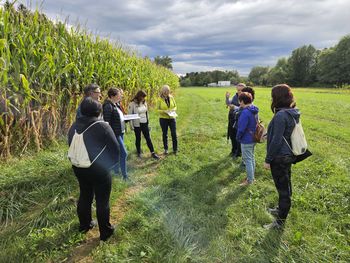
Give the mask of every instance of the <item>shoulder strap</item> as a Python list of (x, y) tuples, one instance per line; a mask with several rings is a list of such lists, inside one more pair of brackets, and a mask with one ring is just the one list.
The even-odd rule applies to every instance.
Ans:
[(103, 122), (105, 121), (101, 120), (98, 120), (100, 121), (97, 121), (93, 123), (84, 130), (81, 134), (85, 133), (89, 128), (98, 123)]

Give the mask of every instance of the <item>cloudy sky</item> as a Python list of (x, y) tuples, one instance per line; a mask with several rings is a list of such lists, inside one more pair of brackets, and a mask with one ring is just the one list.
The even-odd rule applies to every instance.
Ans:
[(199, 0), (97, 0), (45, 0), (41, 8), (50, 18), (63, 20), (69, 15), (69, 23), (74, 25), (78, 19), (81, 24), (85, 24), (89, 30), (102, 36), (107, 36), (135, 48), (141, 56), (148, 56), (152, 58), (158, 55), (169, 55), (173, 60), (174, 72), (181, 74), (194, 71), (204, 71), (217, 69), (226, 70), (237, 69), (241, 75), (248, 75), (254, 65), (274, 66), (278, 58), (289, 56), (292, 50), (305, 44), (311, 44), (318, 48), (330, 47), (339, 41), (342, 36), (350, 33), (350, 0), (222, 0), (203, 1)]

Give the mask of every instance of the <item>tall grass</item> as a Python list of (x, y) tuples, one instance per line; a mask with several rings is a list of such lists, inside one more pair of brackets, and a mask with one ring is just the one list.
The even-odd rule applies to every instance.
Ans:
[(166, 83), (175, 88), (178, 87), (178, 77), (170, 71), (153, 63), (148, 59), (140, 58), (135, 51), (124, 47), (119, 43), (113, 43), (108, 40), (96, 37), (78, 26), (68, 29), (67, 22), (60, 22), (54, 23), (38, 11), (32, 12), (21, 5), (17, 10), (9, 3), (0, 8), (0, 139), (0, 155), (6, 158), (14, 153), (22, 153), (29, 147), (39, 150), (48, 142), (53, 141), (58, 135), (63, 133), (72, 122), (75, 114), (75, 110), (80, 100), (83, 87), (90, 83), (98, 83), (104, 90), (113, 85), (121, 87), (126, 91), (126, 98), (134, 94), (136, 90), (143, 88), (148, 94), (148, 99), (152, 101), (160, 86)]

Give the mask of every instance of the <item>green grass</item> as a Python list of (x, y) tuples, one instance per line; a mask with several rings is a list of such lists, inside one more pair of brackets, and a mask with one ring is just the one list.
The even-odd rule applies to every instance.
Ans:
[[(301, 111), (303, 125), (313, 156), (305, 161), (294, 166), (292, 174), (293, 190), (292, 208), (284, 232), (267, 231), (261, 226), (272, 221), (272, 217), (266, 212), (266, 208), (277, 203), (277, 194), (269, 172), (262, 168), (266, 144), (259, 144), (256, 149), (257, 170), (256, 175), (257, 183), (247, 188), (237, 186), (246, 173), (239, 168), (240, 160), (232, 161), (228, 156), (230, 145), (226, 141), (227, 110), (224, 104), (225, 88), (184, 88), (177, 91), (178, 117), (177, 127), (180, 153), (176, 156), (170, 154), (156, 166), (154, 161), (144, 157), (144, 164), (135, 159), (134, 135), (130, 133), (125, 136), (129, 155), (129, 171), (136, 185), (145, 185), (139, 193), (127, 200), (128, 211), (119, 224), (116, 233), (110, 240), (94, 249), (91, 254), (95, 262), (348, 262), (350, 257), (350, 212), (349, 203), (350, 163), (348, 151), (350, 140), (350, 92), (320, 89), (294, 89), (297, 104)], [(83, 241), (85, 237), (76, 233), (77, 220), (75, 214), (75, 205), (72, 201), (77, 195), (77, 184), (65, 156), (66, 146), (61, 144), (33, 157), (0, 165), (1, 204), (3, 225), (0, 231), (0, 257), (10, 261), (55, 261), (64, 260), (77, 244)], [(269, 106), (271, 89), (257, 88), (255, 104), (260, 108), (260, 116), (267, 125), (272, 116)], [(161, 132), (156, 114), (151, 112), (152, 138), (157, 150), (162, 151)], [(113, 189), (112, 206), (127, 186), (115, 178)], [(150, 174), (155, 175), (148, 182), (143, 179)], [(143, 143), (144, 154), (148, 157), (147, 148)]]

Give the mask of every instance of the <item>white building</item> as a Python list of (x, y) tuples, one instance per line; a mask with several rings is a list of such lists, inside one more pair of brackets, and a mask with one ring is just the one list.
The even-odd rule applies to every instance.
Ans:
[(218, 85), (216, 86), (222, 87), (226, 86), (230, 86), (231, 85), (230, 81), (218, 81)]

